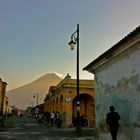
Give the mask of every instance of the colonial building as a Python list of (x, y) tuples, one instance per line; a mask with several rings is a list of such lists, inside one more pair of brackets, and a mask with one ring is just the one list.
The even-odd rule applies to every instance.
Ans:
[(129, 34), (108, 50), (88, 65), (83, 69), (86, 70), (94, 74), (95, 79), (94, 84), (95, 84), (96, 106), (96, 126), (99, 130), (100, 139), (109, 140), (111, 140), (110, 135), (107, 130), (107, 125), (105, 120), (108, 109), (110, 105), (114, 106), (116, 110), (120, 114), (121, 118), (119, 133), (118, 138), (119, 136), (119, 140), (136, 140), (140, 139), (140, 83), (140, 25), (139, 27)]
[(7, 83), (5, 82), (3, 82), (0, 78), (0, 113), (3, 114), (4, 112), (4, 107), (5, 99), (5, 95)]
[(3, 114), (8, 113), (8, 97), (6, 95), (4, 98), (4, 104), (3, 111), (5, 113)]
[[(77, 117), (76, 102), (76, 96), (77, 98), (76, 91), (76, 79), (71, 79), (71, 77), (69, 74), (56, 86), (51, 86), (47, 95), (46, 94), (45, 102), (44, 111), (47, 112), (59, 111), (62, 115), (63, 127), (72, 127), (72, 120)], [(95, 122), (95, 118), (94, 103), (95, 102), (94, 95), (94, 91), (93, 80), (80, 80), (79, 85), (80, 112), (80, 116), (85, 115), (87, 116), (88, 120), (88, 126), (90, 127), (94, 127)]]

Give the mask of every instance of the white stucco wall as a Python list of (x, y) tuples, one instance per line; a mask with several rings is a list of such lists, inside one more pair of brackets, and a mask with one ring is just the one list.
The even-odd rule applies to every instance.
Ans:
[(108, 62), (95, 72), (95, 79), (96, 111), (96, 124), (98, 129), (99, 127), (100, 135), (100, 139), (103, 140), (111, 140), (110, 134), (109, 134), (105, 120), (108, 109), (110, 105), (114, 105), (117, 112), (120, 114), (121, 118), (120, 124), (121, 124), (119, 131), (118, 140), (139, 140), (140, 138), (140, 43), (131, 48), (120, 55), (110, 59)]

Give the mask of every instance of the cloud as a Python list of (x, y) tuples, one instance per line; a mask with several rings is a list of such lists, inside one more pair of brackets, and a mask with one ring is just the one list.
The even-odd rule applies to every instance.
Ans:
[(53, 71), (51, 72), (54, 73), (60, 77), (64, 76), (63, 75)]

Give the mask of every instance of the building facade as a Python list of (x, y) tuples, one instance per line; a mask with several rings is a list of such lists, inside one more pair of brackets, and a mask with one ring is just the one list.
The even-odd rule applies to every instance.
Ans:
[(109, 106), (113, 105), (118, 113), (119, 113), (121, 117), (118, 138), (120, 140), (136, 140), (140, 139), (140, 83), (140, 27), (138, 27), (115, 45), (108, 50), (88, 65), (83, 69), (86, 70), (94, 74), (95, 80), (95, 84), (96, 106), (96, 126), (99, 130), (99, 135), (101, 140), (111, 140), (110, 134), (109, 133), (107, 129), (106, 119), (106, 115), (109, 110), (108, 111)]
[(4, 110), (5, 98), (6, 89), (7, 83), (2, 81), (0, 78), (0, 113), (3, 114), (4, 114)]
[[(44, 109), (45, 112), (50, 112), (57, 111), (61, 113), (62, 114), (62, 118), (63, 124), (62, 122), (63, 127), (67, 127), (65, 128), (72, 127), (73, 125), (73, 119), (77, 117), (76, 100), (76, 81), (75, 79), (71, 79), (71, 77), (69, 74), (56, 86), (51, 86), (47, 95), (46, 94)], [(85, 115), (87, 116), (88, 120), (88, 126), (90, 127), (94, 127), (95, 123), (95, 119), (94, 102), (95, 104), (94, 95), (94, 91), (93, 80), (80, 80), (79, 87), (80, 106), (80, 116)]]
[(7, 114), (8, 112), (8, 97), (6, 95), (4, 98), (4, 105), (3, 110), (4, 114)]

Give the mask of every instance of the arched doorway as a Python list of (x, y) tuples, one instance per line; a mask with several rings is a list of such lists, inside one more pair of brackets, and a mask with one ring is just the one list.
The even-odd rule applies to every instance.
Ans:
[(59, 106), (60, 108), (59, 110), (62, 114), (63, 110), (63, 95), (61, 95), (60, 98)]
[[(79, 95), (80, 105), (80, 115), (81, 119), (84, 114), (87, 118), (89, 128), (90, 127), (94, 127), (95, 123), (95, 102), (93, 96), (92, 96), (88, 94), (81, 94)], [(73, 100), (73, 104), (72, 117), (73, 121), (76, 120), (77, 116), (77, 104), (76, 106), (77, 95)]]
[(53, 111), (55, 111), (55, 99), (53, 99)]
[(56, 102), (56, 111), (59, 111), (58, 102), (58, 97), (57, 95)]
[(53, 101), (51, 99), (50, 104), (50, 112), (54, 111), (53, 110)]

